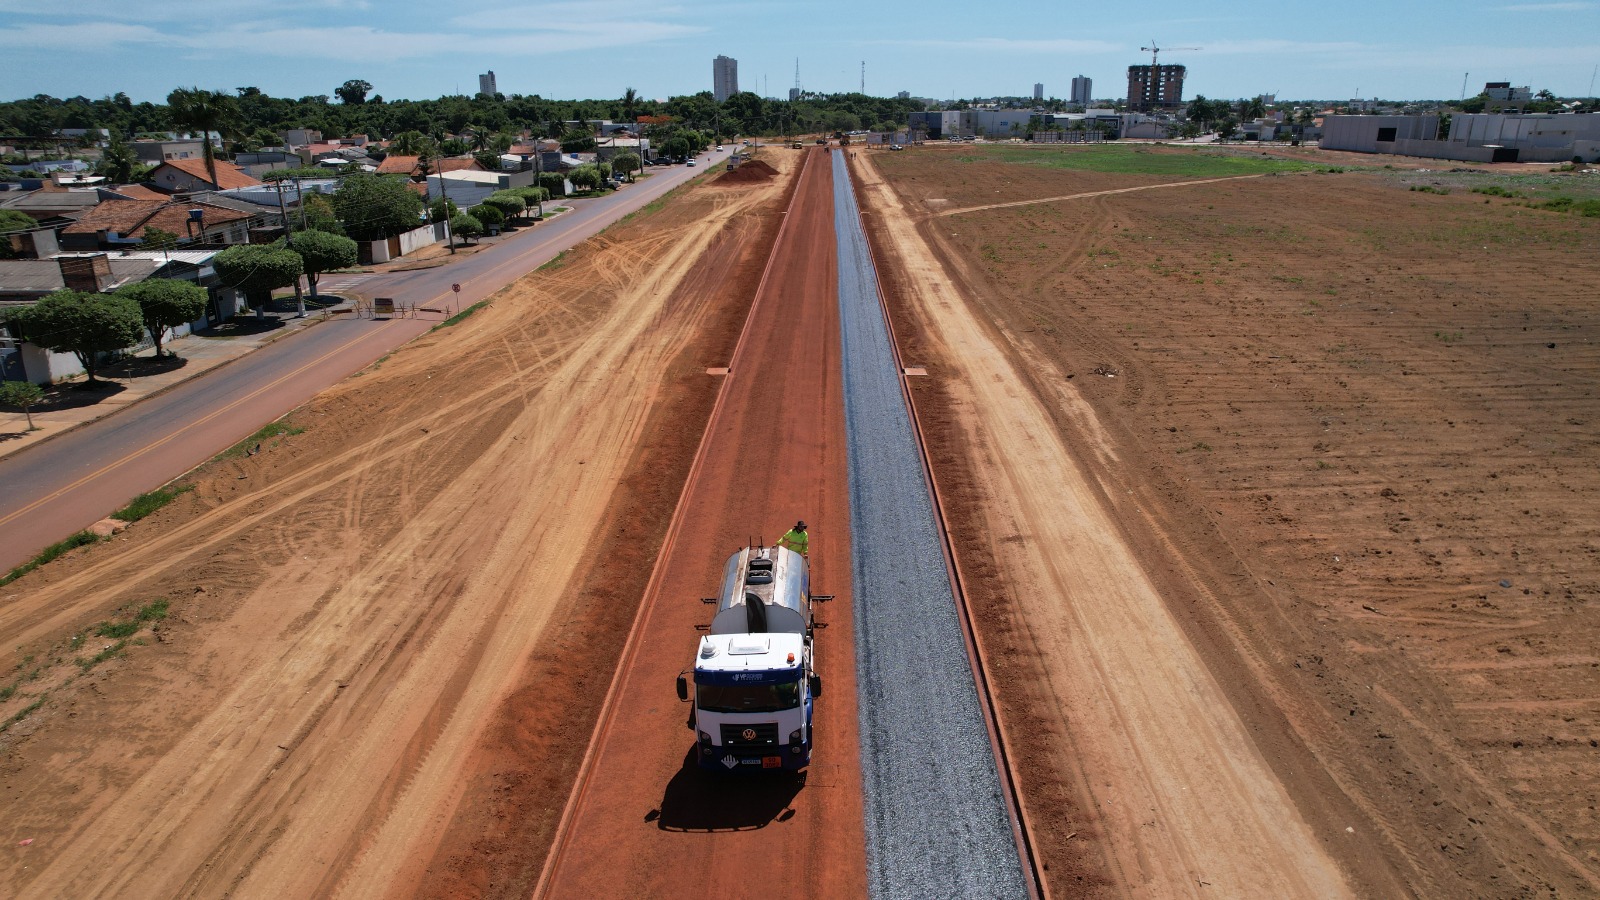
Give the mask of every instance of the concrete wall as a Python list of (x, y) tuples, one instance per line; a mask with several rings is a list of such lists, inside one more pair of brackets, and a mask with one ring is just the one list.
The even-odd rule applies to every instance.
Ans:
[(405, 233), (399, 236), (401, 256), (407, 255), (423, 248), (446, 240), (448, 233), (448, 227), (446, 223), (436, 223), (421, 227)]
[(1420, 115), (1416, 116), (1328, 116), (1324, 118), (1320, 147), (1328, 149), (1373, 153), (1395, 151), (1379, 147), (1379, 129), (1394, 128), (1395, 140), (1381, 143), (1392, 144), (1399, 141), (1436, 140), (1438, 135), (1439, 117)]

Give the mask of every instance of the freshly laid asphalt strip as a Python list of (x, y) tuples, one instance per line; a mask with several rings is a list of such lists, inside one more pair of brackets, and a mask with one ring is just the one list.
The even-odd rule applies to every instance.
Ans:
[(934, 514), (877, 293), (877, 282), (842, 152), (833, 157), (850, 496), (860, 728), (869, 885), (873, 900), (950, 898), (1027, 897), (1027, 890), (936, 529)]

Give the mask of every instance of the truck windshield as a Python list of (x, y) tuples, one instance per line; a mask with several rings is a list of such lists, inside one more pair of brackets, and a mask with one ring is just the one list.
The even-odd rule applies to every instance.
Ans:
[(698, 706), (702, 710), (727, 713), (770, 712), (795, 708), (799, 706), (800, 698), (799, 681), (774, 684), (727, 686), (721, 685), (699, 685), (697, 690)]

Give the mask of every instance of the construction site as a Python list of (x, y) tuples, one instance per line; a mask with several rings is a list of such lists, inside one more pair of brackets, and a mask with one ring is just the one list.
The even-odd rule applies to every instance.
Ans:
[[(1475, 188), (1527, 173), (1504, 166), (1440, 177), (1411, 162), (1297, 148), (1271, 151), (1116, 145), (917, 146), (895, 153), (804, 141), (701, 176), (501, 287), (469, 315), (425, 333), (180, 476), (177, 499), (109, 540), (76, 549), (0, 587), (0, 789), (11, 852), (0, 864), (0, 894), (21, 897), (1199, 897), (1576, 897), (1600, 894), (1600, 586), (1599, 347), (1600, 221)], [(705, 725), (753, 635), (803, 678), (779, 730)], [(721, 613), (757, 604), (742, 635), (727, 637)], [(810, 543), (777, 550), (801, 519)], [(780, 612), (805, 615), (780, 645)]]

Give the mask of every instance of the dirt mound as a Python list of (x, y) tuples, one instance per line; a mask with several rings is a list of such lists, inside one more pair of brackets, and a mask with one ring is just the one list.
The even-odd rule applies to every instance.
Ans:
[(725, 173), (718, 181), (722, 183), (732, 183), (766, 182), (780, 174), (772, 166), (761, 160), (752, 160), (741, 165), (733, 171)]

